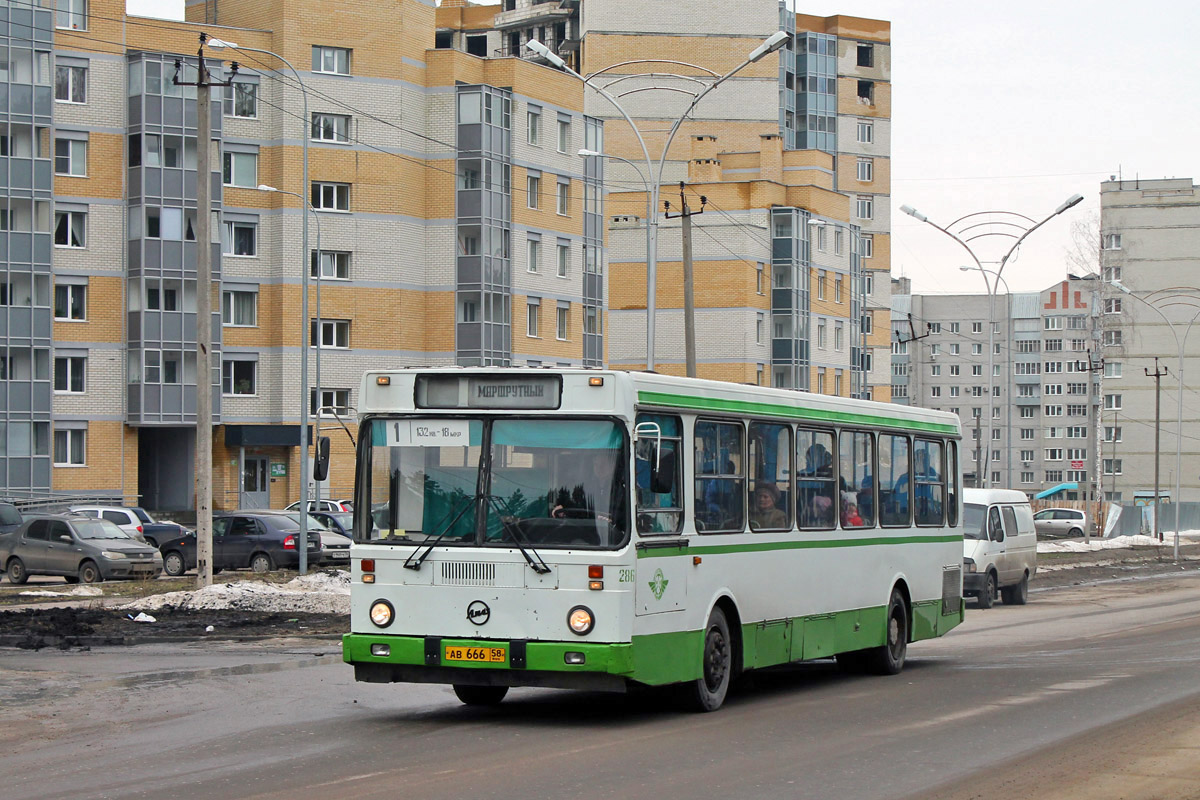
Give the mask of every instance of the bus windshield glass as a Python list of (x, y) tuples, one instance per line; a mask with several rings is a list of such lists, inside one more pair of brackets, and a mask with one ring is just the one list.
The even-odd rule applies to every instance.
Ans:
[(963, 516), (964, 538), (968, 539), (983, 540), (988, 539), (984, 525), (987, 506), (967, 502), (964, 506)]
[(623, 427), (610, 420), (558, 419), (433, 419), (407, 418), (368, 420), (370, 445), (362, 450), (366, 461), (361, 470), (372, 512), (361, 519), (355, 536), (361, 541), (403, 544), (473, 545), (616, 548), (628, 539), (628, 449)]

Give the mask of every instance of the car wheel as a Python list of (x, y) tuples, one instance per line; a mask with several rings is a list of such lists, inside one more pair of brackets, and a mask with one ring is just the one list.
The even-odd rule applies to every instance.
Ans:
[(169, 551), (163, 559), (164, 570), (168, 576), (175, 577), (183, 575), (186, 570), (186, 564), (182, 554), (177, 551)]
[(985, 580), (984, 586), (977, 597), (978, 607), (982, 609), (988, 609), (992, 607), (994, 602), (996, 591), (996, 576), (994, 572), (989, 571)]
[(78, 573), (78, 578), (81, 583), (88, 584), (102, 581), (103, 577), (96, 563), (90, 560), (87, 560), (81, 563)]
[(872, 672), (882, 675), (895, 675), (901, 672), (905, 663), (909, 630), (908, 605), (900, 589), (893, 589), (888, 607), (885, 634), (886, 638), (883, 645), (866, 651), (865, 655), (867, 668)]
[(25, 584), (28, 579), (28, 573), (22, 560), (17, 557), (12, 557), (7, 564), (6, 571), (11, 582), (15, 584)]
[(1072, 527), (1068, 532), (1068, 536), (1073, 537), (1083, 537), (1083, 532), (1080, 528), (1076, 527)]
[(268, 572), (274, 568), (270, 556), (264, 553), (258, 553), (251, 558), (250, 567), (253, 572), (260, 574)]
[(727, 620), (722, 608), (714, 607), (706, 624), (701, 663), (701, 676), (687, 685), (686, 700), (690, 709), (701, 712), (711, 712), (720, 708), (727, 694), (733, 667), (733, 645)]
[(145, 537), (145, 543), (151, 547), (157, 549), (159, 545), (158, 544), (156, 539), (152, 537)]
[(499, 704), (507, 694), (509, 688), (505, 686), (479, 686), (455, 684), (453, 688), (454, 693), (463, 704), (470, 706), (490, 706)]
[(1004, 604), (1009, 605), (1022, 605), (1027, 604), (1029, 575), (1025, 574), (1022, 578), (1021, 582), (1011, 587), (1005, 587), (1001, 589), (1001, 594)]

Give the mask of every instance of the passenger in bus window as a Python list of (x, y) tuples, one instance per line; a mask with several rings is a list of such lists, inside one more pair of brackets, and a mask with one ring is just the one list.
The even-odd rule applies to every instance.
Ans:
[(779, 497), (779, 490), (773, 483), (759, 483), (755, 490), (755, 501), (751, 514), (751, 529), (780, 529), (788, 527), (788, 522), (786, 513), (778, 507)]
[(842, 523), (843, 527), (851, 528), (858, 527), (863, 527), (865, 523), (859, 512), (857, 505), (847, 500), (843, 505)]

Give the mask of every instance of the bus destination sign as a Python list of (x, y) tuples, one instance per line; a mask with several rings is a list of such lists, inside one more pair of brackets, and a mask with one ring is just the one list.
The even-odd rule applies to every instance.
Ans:
[(543, 410), (560, 408), (561, 380), (557, 375), (533, 375), (517, 377), (502, 377), (474, 375), (419, 376), (417, 386), (417, 406), (424, 408), (486, 409), (497, 410)]

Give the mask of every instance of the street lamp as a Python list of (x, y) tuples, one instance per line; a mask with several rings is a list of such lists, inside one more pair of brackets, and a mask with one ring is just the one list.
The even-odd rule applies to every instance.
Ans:
[[(985, 457), (981, 466), (984, 477), (984, 486), (991, 487), (988, 464), (993, 426), (994, 400), (994, 381), (995, 315), (994, 302), (996, 281), (989, 281), (981, 261), (968, 243), (977, 239), (994, 236), (1016, 239), (1000, 260), (995, 274), (998, 281), (1010, 258), (1029, 235), (1052, 219), (1081, 202), (1084, 196), (1074, 194), (1062, 203), (1048, 216), (1036, 223), (1030, 218), (1014, 212), (978, 212), (961, 217), (945, 227), (940, 226), (911, 206), (901, 205), (901, 211), (945, 234), (964, 248), (984, 275), (985, 282), (989, 288), (988, 426), (987, 445), (984, 449)], [(966, 241), (951, 230), (955, 225), (985, 214), (1000, 215), (1004, 220), (991, 224), (1023, 231), (1019, 234), (1005, 230), (986, 230), (981, 233), (974, 233), (972, 229), (989, 224), (973, 222), (964, 226), (962, 232), (967, 235)]]
[[(981, 266), (959, 266), (960, 271), (980, 271), (985, 281), (985, 286), (989, 294), (989, 308), (994, 307), (994, 294), (998, 282), (1004, 284), (1008, 303), (1008, 318), (1006, 326), (1006, 345), (1008, 353), (1009, 366), (1005, 382), (1006, 387), (1010, 386), (1013, 357), (1012, 336), (1012, 295), (1006, 280), (996, 271), (987, 269)], [(1011, 392), (1010, 402), (1006, 404), (1009, 410), (1009, 415), (1006, 419), (1007, 437), (1006, 453), (1008, 460), (1005, 467), (1010, 482), (1012, 473), (1011, 462), (1012, 449), (1011, 442)], [(988, 282), (987, 275), (993, 275), (993, 280)], [(990, 441), (986, 445), (987, 449), (992, 446)]]
[[(309, 332), (308, 307), (309, 267), (306, 263), (302, 272), (302, 290), (301, 307), (302, 327), (300, 370), (300, 381), (302, 387), (300, 437), (300, 504), (301, 510), (298, 550), (299, 560), (299, 572), (302, 576), (307, 570), (307, 535), (309, 463), (308, 453), (309, 399), (307, 392)], [(254, 52), (275, 57), (291, 70), (301, 91), (303, 108), (302, 153), (302, 181), (305, 192), (311, 191), (309, 181), (308, 147), (310, 122), (307, 103), (307, 88), (296, 69), (286, 58), (270, 50), (238, 45), (230, 41), (209, 37), (207, 41), (208, 46), (215, 49), (226, 48), (239, 51)], [(304, 258), (308, 259), (308, 213), (302, 213), (302, 247)]]
[[(1183, 414), (1184, 368), (1184, 351), (1187, 338), (1193, 325), (1200, 317), (1199, 309), (1186, 326), (1182, 338), (1178, 333), (1176, 326), (1157, 305), (1136, 294), (1118, 280), (1109, 281), (1111, 286), (1155, 311), (1167, 325), (1177, 343), (1177, 379), (1178, 383), (1175, 482), (1175, 494), (1173, 499), (1175, 507), (1175, 529), (1173, 549), (1173, 558), (1177, 563), (1179, 556), (1181, 488), (1181, 454), (1183, 434), (1182, 424)], [(1196, 308), (1196, 304), (1177, 300), (1162, 304), (1166, 306), (1183, 305)], [(1156, 490), (1155, 503), (1155, 515), (1158, 519), (1160, 500)]]
[[(674, 138), (682, 123), (705, 96), (723, 82), (747, 66), (757, 62), (784, 47), (791, 38), (786, 31), (777, 31), (752, 50), (742, 62), (723, 75), (701, 66), (684, 62), (655, 59), (639, 59), (612, 65), (585, 77), (569, 67), (565, 61), (538, 40), (532, 39), (526, 42), (526, 47), (551, 65), (573, 76), (608, 100), (630, 126), (641, 147), (646, 166), (649, 189), (647, 247), (647, 370), (653, 371), (655, 367), (654, 347), (655, 333), (658, 209), (659, 192), (667, 156)], [(690, 94), (692, 98), (687, 108), (672, 124), (667, 133), (657, 168), (650, 155), (648, 147), (636, 124), (617, 98), (634, 93), (662, 87), (644, 87), (627, 90), (615, 96), (605, 87), (597, 85), (594, 81), (611, 69), (646, 63), (668, 63), (704, 72), (712, 80), (709, 84), (691, 76), (677, 76), (685, 81), (701, 86), (691, 90), (676, 88), (670, 90)], [(611, 81), (609, 86), (636, 76), (625, 75)]]

